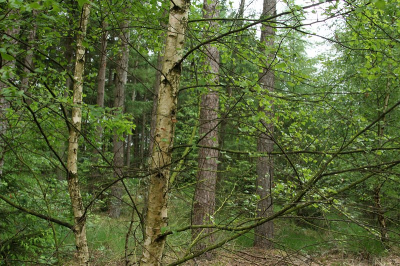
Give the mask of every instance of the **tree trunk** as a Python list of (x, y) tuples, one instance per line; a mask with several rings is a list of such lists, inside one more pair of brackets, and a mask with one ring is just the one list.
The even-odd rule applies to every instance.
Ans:
[[(131, 165), (131, 154), (133, 134), (134, 134), (133, 130), (132, 129), (129, 135), (128, 133), (127, 141), (126, 154), (126, 167), (127, 167), (129, 171), (129, 169)], [(132, 102), (135, 102), (136, 98), (136, 92), (134, 89), (132, 93), (132, 99), (131, 97)], [(135, 69), (137, 65), (138, 60), (136, 63), (135, 61)]]
[[(97, 96), (96, 103), (99, 108), (104, 108), (105, 83), (106, 74), (107, 56), (107, 39), (108, 37), (107, 24), (104, 20), (102, 23), (102, 31), (100, 53), (100, 60), (97, 78)], [(101, 175), (100, 171), (96, 166), (99, 160), (98, 154), (102, 149), (102, 145), (97, 144), (102, 143), (103, 129), (98, 121), (96, 128), (97, 133), (96, 136), (96, 141), (95, 145), (97, 149), (93, 149), (94, 156), (92, 157), (93, 167), (88, 184), (88, 189), (91, 194), (95, 191), (95, 183), (100, 179)]]
[[(72, 63), (73, 65), (74, 55), (73, 51), (74, 49), (73, 44), (74, 34), (72, 29), (68, 29), (67, 34), (61, 45), (64, 46), (64, 55), (66, 62), (66, 69), (72, 76), (73, 68)], [(67, 99), (73, 90), (73, 81), (70, 77), (70, 75), (66, 75), (65, 88), (63, 92), (64, 98)], [(68, 154), (67, 148), (68, 144), (66, 140), (65, 142), (61, 142), (58, 148), (60, 154), (63, 161), (67, 160)], [(58, 167), (56, 171), (58, 180), (65, 180), (65, 171)], [(72, 9), (68, 19), (69, 24), (73, 25), (75, 9)], [(68, 117), (70, 115), (69, 110), (66, 109)]]
[(154, 94), (153, 99), (153, 103), (151, 116), (150, 129), (150, 135), (149, 152), (150, 157), (153, 149), (154, 138), (156, 123), (156, 117), (158, 98), (158, 94), (161, 77), (161, 73), (160, 73), (162, 65), (163, 57), (159, 53), (157, 61), (157, 69), (155, 81), (153, 88), (153, 92)]
[(73, 96), (72, 119), (69, 135), (68, 160), (67, 159), (68, 174), (67, 178), (69, 191), (74, 217), (74, 227), (75, 243), (78, 257), (79, 265), (89, 265), (89, 256), (88, 245), (86, 237), (86, 218), (84, 215), (84, 208), (79, 186), (77, 167), (78, 141), (81, 129), (82, 113), (83, 78), (85, 59), (85, 47), (82, 45), (85, 38), (90, 14), (90, 4), (84, 4), (83, 7), (77, 37), (77, 43), (76, 58), (74, 74)]
[[(213, 224), (213, 217), (215, 209), (215, 192), (217, 176), (218, 160), (218, 149), (200, 148), (199, 153), (198, 164), (199, 170), (197, 175), (197, 179), (193, 205), (192, 222), (193, 225)], [(200, 125), (199, 134), (201, 139), (199, 144), (202, 146), (213, 147), (218, 147), (218, 129), (217, 131), (218, 121), (219, 97), (218, 92), (214, 91), (209, 87), (207, 93), (201, 96), (200, 111)], [(219, 53), (218, 48), (209, 44), (205, 46), (206, 50), (206, 57), (205, 68), (210, 70), (210, 85), (219, 84)], [(212, 229), (196, 229), (192, 231), (192, 238), (195, 242), (195, 249), (198, 250), (204, 249), (206, 246), (214, 241)], [(204, 0), (203, 5), (203, 17), (207, 19), (218, 17), (219, 13), (217, 6), (217, 1), (210, 1)], [(208, 31), (213, 32), (217, 30), (217, 25), (214, 21), (210, 22)], [(209, 234), (205, 239), (199, 241), (201, 237)], [(211, 257), (211, 253), (207, 253), (207, 257)]]
[[(121, 45), (120, 47), (121, 51), (120, 57), (118, 58), (116, 74), (115, 89), (114, 107), (119, 109), (122, 112), (124, 112), (125, 88), (127, 81), (127, 72), (129, 56), (129, 42), (130, 36), (129, 27), (129, 22), (125, 20), (122, 25), (122, 30), (120, 35)], [(121, 136), (119, 136), (114, 132), (113, 141), (114, 165), (114, 178), (117, 179), (123, 177), (124, 156), (124, 152), (123, 147), (124, 143)], [(109, 209), (109, 216), (113, 218), (117, 218), (120, 216), (121, 208), (121, 200), (123, 189), (122, 183), (119, 182), (111, 187), (111, 197)]]
[[(106, 76), (107, 54), (107, 44), (108, 33), (107, 28), (108, 24), (104, 21), (103, 20), (102, 26), (102, 30), (101, 43), (100, 52), (101, 54), (99, 67), (97, 79), (98, 84), (97, 89), (97, 97), (96, 104), (100, 107), (104, 107), (104, 96), (105, 90)], [(101, 127), (97, 129), (97, 130), (101, 138), (102, 132), (102, 131)]]
[[(274, 146), (273, 137), (274, 126), (272, 122), (261, 121), (262, 127), (262, 132), (259, 134), (257, 142), (257, 151), (260, 153), (267, 153), (268, 156), (259, 157), (257, 161), (257, 170), (256, 193), (260, 198), (257, 205), (257, 217), (265, 217), (273, 214), (272, 188), (273, 180), (273, 159), (271, 155)], [(269, 240), (273, 238), (274, 228), (273, 221), (269, 221), (255, 228), (255, 238), (254, 245), (261, 248), (273, 248), (273, 243)], [(275, 81), (274, 73), (271, 69), (271, 66), (266, 61), (259, 78), (260, 86), (266, 91), (274, 91)], [(261, 38), (261, 42), (266, 46), (272, 47), (274, 43), (274, 29), (268, 25), (262, 25)], [(276, 0), (264, 0), (263, 7), (263, 12), (262, 16), (273, 16), (276, 12)], [(260, 103), (259, 107), (259, 111), (265, 112), (267, 118), (273, 118), (272, 103), (270, 101), (270, 106), (265, 109)], [(266, 53), (266, 49), (264, 47), (261, 52)], [(272, 61), (272, 54), (268, 56)]]
[[(373, 193), (374, 197), (374, 203), (376, 211), (378, 226), (379, 228), (381, 241), (386, 245), (389, 239), (388, 231), (387, 226), (386, 219), (384, 215), (384, 209), (381, 203), (381, 189), (386, 181), (386, 178), (382, 181), (377, 181), (380, 183), (375, 184)], [(379, 147), (382, 147), (382, 140), (383, 140), (386, 121), (386, 116), (384, 116), (379, 124), (378, 122), (378, 131)], [(388, 91), (390, 87), (390, 82), (388, 79), (386, 87), (386, 93), (384, 101), (382, 113), (387, 111), (390, 95)], [(379, 107), (379, 102), (378, 105)]]
[(157, 111), (157, 117), (154, 143), (152, 154), (151, 173), (148, 195), (148, 205), (145, 226), (145, 241), (143, 245), (143, 252), (140, 265), (160, 265), (166, 237), (160, 237), (161, 233), (161, 229), (167, 225), (167, 211), (168, 185), (170, 173), (170, 164), (171, 160), (175, 126), (177, 111), (177, 96), (182, 66), (180, 61), (183, 53), (185, 32), (190, 4), (189, 0), (177, 0), (170, 3), (169, 22), (164, 56), (162, 66), (162, 75), (159, 88)]

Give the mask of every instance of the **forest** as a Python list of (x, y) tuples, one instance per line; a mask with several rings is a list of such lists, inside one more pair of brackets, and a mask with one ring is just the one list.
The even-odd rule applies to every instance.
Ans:
[(400, 0), (38, 0), (0, 0), (0, 265), (312, 265), (400, 265)]

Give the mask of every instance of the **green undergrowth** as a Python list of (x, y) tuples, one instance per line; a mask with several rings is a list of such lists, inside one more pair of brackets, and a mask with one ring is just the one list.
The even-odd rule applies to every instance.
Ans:
[[(315, 256), (324, 256), (324, 254), (342, 254), (343, 256), (368, 258), (388, 255), (388, 251), (379, 239), (379, 233), (371, 227), (367, 229), (355, 223), (349, 222), (338, 214), (330, 213), (318, 219), (278, 219), (274, 220), (275, 234), (275, 248), (287, 252)], [(109, 218), (106, 213), (91, 214), (88, 218), (88, 237), (92, 258), (99, 265), (105, 265), (112, 262), (124, 262), (126, 234), (130, 223), (129, 211), (125, 210), (120, 218), (116, 219)], [(167, 241), (165, 253), (166, 261), (172, 262), (188, 254), (191, 242), (191, 229), (179, 232), (177, 231), (190, 224), (191, 208), (191, 202), (188, 196), (183, 193), (170, 196), (169, 211), (169, 225), (161, 230), (167, 231), (171, 230), (173, 233), (167, 237)], [(128, 253), (130, 262), (135, 262), (140, 258), (141, 252), (142, 234), (137, 215), (129, 239)], [(230, 249), (239, 250), (252, 247), (254, 240), (254, 229), (226, 244)], [(221, 231), (216, 234), (215, 244), (231, 236), (236, 232)], [(227, 221), (235, 216), (224, 213), (216, 217), (216, 223)], [(69, 234), (67, 244), (73, 245), (73, 235)], [(394, 235), (390, 235), (393, 241), (397, 241)]]

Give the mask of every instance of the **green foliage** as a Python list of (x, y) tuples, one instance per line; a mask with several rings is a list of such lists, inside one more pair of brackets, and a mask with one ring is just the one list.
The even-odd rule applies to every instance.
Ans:
[[(229, 226), (230, 230), (216, 229), (216, 243), (238, 234), (231, 228), (251, 226), (257, 221), (256, 210), (260, 197), (256, 195), (257, 159), (267, 155), (257, 153), (256, 137), (267, 131), (263, 122), (274, 124), (274, 176), (273, 197), (276, 211), (287, 210), (275, 220), (276, 232), (275, 247), (302, 253), (319, 254), (333, 250), (344, 253), (382, 255), (387, 247), (398, 241), (399, 112), (398, 108), (386, 113), (399, 99), (399, 2), (374, 0), (368, 1), (331, 2), (325, 5), (322, 16), (342, 17), (347, 23), (338, 22), (332, 33), (333, 50), (315, 58), (308, 58), (307, 51), (313, 44), (306, 40), (307, 26), (299, 26), (307, 11), (289, 0), (290, 13), (277, 17), (275, 46), (260, 44), (257, 26), (250, 26), (260, 14), (246, 14), (246, 20), (234, 21), (238, 14), (227, 1), (221, 1), (218, 32), (209, 31), (209, 21), (202, 20), (202, 1), (192, 1), (185, 53), (191, 51), (182, 64), (182, 77), (179, 95), (171, 172), (177, 175), (170, 189), (169, 225), (161, 231), (174, 231), (168, 238), (168, 259), (185, 256), (192, 242), (190, 230), (178, 231), (191, 223), (191, 207), (198, 168), (199, 116), (199, 98), (211, 90), (219, 94), (219, 146), (216, 212), (213, 216), (213, 226)], [(132, 208), (141, 211), (145, 203), (151, 121), (157, 116), (152, 113), (158, 56), (163, 56), (166, 16), (170, 2), (153, 0), (142, 2), (99, 1), (94, 4), (87, 37), (83, 44), (87, 49), (84, 82), (83, 120), (78, 154), (80, 183), (87, 213), (88, 236), (93, 257), (103, 264), (115, 262), (124, 256), (125, 235), (130, 225)], [(7, 132), (0, 131), (0, 158), (4, 155), (0, 187), (0, 193), (19, 206), (69, 223), (73, 221), (65, 177), (66, 151), (72, 103), (70, 86), (73, 70), (75, 44), (80, 8), (89, 1), (47, 1), (0, 1), (5, 16), (0, 20), (1, 38), (0, 98), (8, 103), (7, 109), (0, 110), (1, 122), (6, 121)], [(56, 224), (24, 213), (0, 201), (0, 254), (6, 263), (29, 260), (33, 263), (66, 264), (72, 261), (75, 248), (71, 231)], [(109, 219), (104, 212), (109, 204), (108, 197), (114, 174), (112, 140), (115, 134), (123, 141), (125, 152), (131, 150), (130, 166), (123, 169), (123, 177), (127, 190), (123, 196), (122, 217), (118, 220)], [(114, 76), (121, 43), (119, 36), (121, 23), (128, 18), (131, 36), (128, 75), (124, 110), (113, 108), (115, 83)], [(107, 68), (104, 108), (97, 105), (98, 70), (100, 66), (100, 40), (104, 21), (108, 24)], [(220, 54), (219, 82), (215, 83), (209, 68), (205, 66), (207, 41), (223, 34), (227, 35), (210, 43)], [(135, 211), (134, 228), (129, 237), (128, 253), (137, 261), (143, 240), (138, 216)], [(275, 71), (275, 91), (265, 92), (259, 82), (262, 66)], [(377, 216), (382, 210), (389, 230), (389, 243), (382, 245)], [(255, 233), (251, 228), (233, 242), (240, 247), (251, 247)], [(33, 54), (33, 66), (29, 73), (24, 70), (24, 61), (27, 54)], [(4, 35), (10, 24), (19, 30), (16, 36)], [(37, 39), (28, 38), (35, 25), (37, 29)], [(21, 87), (23, 77), (29, 79), (27, 88)]]

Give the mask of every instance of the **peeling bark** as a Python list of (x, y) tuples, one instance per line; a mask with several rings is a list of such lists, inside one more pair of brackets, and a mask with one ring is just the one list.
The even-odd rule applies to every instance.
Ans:
[[(272, 154), (274, 145), (273, 138), (274, 126), (272, 122), (261, 121), (263, 130), (258, 137), (257, 142), (257, 152), (269, 154), (268, 156), (259, 157), (257, 160), (257, 169), (256, 192), (260, 199), (257, 205), (257, 217), (267, 217), (273, 214), (272, 188), (274, 171), (273, 168), (274, 164)], [(269, 239), (273, 239), (274, 229), (273, 221), (269, 221), (255, 228), (255, 238), (254, 245), (261, 248), (272, 248), (273, 244)], [(266, 61), (259, 78), (259, 83), (265, 92), (274, 90), (275, 82), (274, 72), (271, 70), (271, 66)], [(268, 25), (262, 25), (261, 39), (260, 41), (266, 46), (270, 47), (274, 45), (274, 29)], [(264, 0), (263, 7), (263, 16), (273, 16), (276, 12), (276, 0)], [(272, 119), (274, 115), (272, 109), (272, 102), (270, 102), (270, 106), (268, 112), (260, 104), (258, 110), (265, 113), (266, 117)], [(272, 60), (272, 55), (268, 55), (271, 62)], [(261, 49), (264, 54), (266, 49)]]
[(78, 168), (77, 164), (78, 154), (78, 141), (81, 129), (82, 112), (83, 77), (85, 61), (85, 47), (82, 45), (85, 38), (90, 12), (90, 4), (84, 4), (82, 10), (79, 29), (78, 28), (77, 41), (77, 45), (75, 65), (74, 75), (73, 94), (72, 121), (69, 134), (68, 159), (67, 162), (68, 174), (67, 178), (68, 184), (68, 188), (74, 216), (74, 226), (73, 230), (75, 237), (75, 241), (79, 265), (89, 265), (89, 253), (86, 235), (86, 218), (84, 215), (84, 208), (78, 180)]
[(160, 265), (166, 238), (161, 236), (161, 229), (167, 225), (167, 212), (168, 190), (173, 142), (177, 110), (177, 95), (181, 73), (181, 67), (180, 62), (184, 48), (185, 32), (187, 24), (190, 4), (189, 0), (178, 0), (171, 2), (170, 7), (168, 30), (166, 40), (165, 52), (162, 65), (162, 75), (159, 88), (156, 124), (154, 143), (151, 160), (151, 169), (152, 173), (150, 178), (148, 196), (148, 206), (145, 227), (145, 241), (143, 245), (143, 252), (140, 265)]
[(150, 135), (149, 152), (150, 157), (153, 149), (153, 147), (155, 134), (156, 122), (157, 107), (159, 87), (161, 79), (161, 74), (160, 72), (162, 67), (163, 57), (163, 56), (159, 54), (157, 60), (157, 69), (155, 82), (153, 87), (154, 97), (153, 95), (153, 100), (152, 115), (150, 125)]

